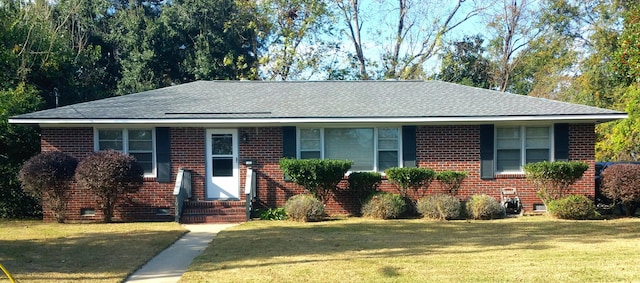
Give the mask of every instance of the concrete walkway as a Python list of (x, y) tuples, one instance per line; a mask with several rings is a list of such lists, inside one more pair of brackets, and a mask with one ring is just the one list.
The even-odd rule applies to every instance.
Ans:
[(147, 283), (173, 283), (177, 282), (196, 256), (200, 255), (214, 238), (218, 232), (238, 224), (192, 224), (184, 226), (189, 231), (169, 247), (163, 251), (127, 278), (124, 282)]

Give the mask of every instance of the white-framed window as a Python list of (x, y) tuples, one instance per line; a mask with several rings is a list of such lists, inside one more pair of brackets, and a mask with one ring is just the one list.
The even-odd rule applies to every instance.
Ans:
[(298, 158), (303, 159), (313, 158), (324, 159), (344, 159), (354, 161), (351, 171), (375, 171), (382, 172), (386, 169), (392, 167), (399, 167), (401, 163), (401, 133), (400, 128), (378, 128), (371, 127), (367, 128), (298, 128)]
[(110, 149), (119, 151), (130, 155), (136, 158), (137, 162), (142, 166), (146, 177), (151, 177), (156, 175), (155, 129), (143, 128), (96, 128), (94, 131), (94, 150), (97, 151)]
[(495, 149), (496, 172), (501, 173), (514, 173), (521, 172), (524, 165), (529, 163), (552, 160), (552, 143), (553, 139), (551, 126), (506, 126), (504, 127), (496, 127), (495, 141), (496, 151)]

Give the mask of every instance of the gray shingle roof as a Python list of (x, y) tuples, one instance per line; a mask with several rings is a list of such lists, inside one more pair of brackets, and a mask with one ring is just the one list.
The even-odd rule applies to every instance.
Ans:
[(625, 114), (621, 112), (545, 99), (506, 93), (436, 81), (307, 81), (285, 82), (233, 81), (199, 81), (180, 85), (41, 111), (12, 117), (11, 123), (28, 123), (32, 120), (53, 122), (57, 120), (77, 120), (98, 122), (102, 120), (186, 120), (219, 120), (240, 119), (256, 121), (263, 119), (277, 119), (284, 120), (297, 118), (310, 119), (326, 118), (343, 119), (373, 118), (377, 119), (414, 118), (469, 119), (473, 118), (510, 117), (580, 116), (582, 120), (594, 116), (607, 120), (623, 118)]

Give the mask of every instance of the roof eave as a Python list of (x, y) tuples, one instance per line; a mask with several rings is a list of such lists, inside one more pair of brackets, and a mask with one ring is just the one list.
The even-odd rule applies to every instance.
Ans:
[(588, 123), (599, 123), (628, 118), (627, 113), (612, 113), (608, 114), (580, 114), (558, 115), (533, 115), (511, 116), (462, 116), (440, 117), (302, 117), (280, 118), (227, 118), (223, 119), (201, 118), (144, 119), (67, 119), (45, 118), (17, 118), (9, 119), (10, 124), (37, 124), (41, 126), (66, 125), (66, 126), (79, 125), (126, 124), (162, 124), (185, 125), (209, 125), (222, 124), (227, 125), (231, 124), (236, 125), (264, 125), (301, 124), (312, 123), (316, 124), (349, 123), (390, 123), (413, 124), (476, 124), (502, 122), (558, 121)]

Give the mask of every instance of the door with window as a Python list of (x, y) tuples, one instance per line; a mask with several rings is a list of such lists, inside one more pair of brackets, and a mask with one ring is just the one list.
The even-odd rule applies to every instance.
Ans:
[(206, 132), (206, 174), (207, 183), (206, 194), (207, 199), (231, 200), (240, 198), (239, 177), (238, 146), (237, 129), (209, 129)]

